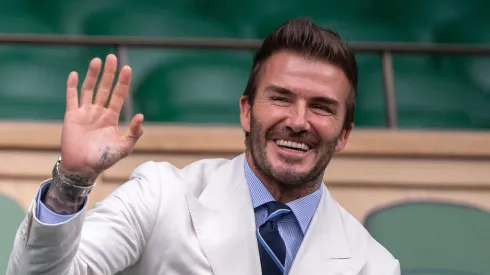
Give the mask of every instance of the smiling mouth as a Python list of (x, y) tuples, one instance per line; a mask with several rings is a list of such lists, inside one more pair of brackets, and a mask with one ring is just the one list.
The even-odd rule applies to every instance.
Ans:
[(290, 141), (282, 139), (277, 139), (279, 140), (275, 140), (276, 145), (277, 145), (282, 148), (285, 149), (297, 152), (303, 152), (303, 153), (308, 151), (311, 149), (307, 144), (298, 142)]

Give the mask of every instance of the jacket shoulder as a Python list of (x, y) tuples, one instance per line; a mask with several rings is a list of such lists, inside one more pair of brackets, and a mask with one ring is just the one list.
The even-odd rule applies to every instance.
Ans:
[(153, 178), (158, 177), (158, 184), (170, 185), (177, 184), (182, 185), (189, 192), (198, 197), (201, 192), (205, 189), (209, 182), (208, 181), (210, 175), (224, 165), (230, 162), (230, 159), (220, 158), (207, 158), (192, 162), (186, 165), (178, 166), (169, 162), (163, 161), (160, 162), (150, 161), (145, 162), (138, 166), (131, 174), (130, 179), (137, 177), (151, 177)]
[(387, 274), (391, 275), (395, 274), (399, 274), (399, 262), (388, 250), (375, 239), (372, 236), (364, 226), (355, 217), (339, 204), (337, 203), (341, 214), (342, 220), (351, 251), (352, 257), (364, 258), (365, 262), (362, 274), (378, 274), (382, 275)]

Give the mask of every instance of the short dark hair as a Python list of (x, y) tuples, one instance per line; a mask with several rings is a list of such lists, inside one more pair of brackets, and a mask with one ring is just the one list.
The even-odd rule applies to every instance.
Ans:
[(338, 33), (329, 29), (322, 28), (314, 24), (309, 19), (299, 18), (288, 21), (266, 37), (261, 46), (255, 54), (249, 79), (243, 95), (247, 97), (248, 103), (252, 106), (254, 101), (260, 72), (263, 65), (272, 54), (282, 51), (287, 51), (296, 53), (306, 57), (324, 61), (334, 65), (342, 69), (351, 85), (351, 91), (348, 98), (344, 124), (342, 129), (348, 129), (354, 120), (354, 113), (357, 94), (358, 76), (358, 70), (354, 52), (342, 41)]

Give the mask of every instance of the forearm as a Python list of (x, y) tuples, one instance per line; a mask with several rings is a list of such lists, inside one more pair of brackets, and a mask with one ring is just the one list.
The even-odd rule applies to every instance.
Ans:
[[(87, 196), (81, 196), (79, 192), (67, 192), (66, 184), (77, 186), (88, 186), (92, 185), (97, 177), (97, 174), (84, 175), (74, 174), (63, 169), (63, 166), (60, 162), (53, 171), (53, 176), (52, 181), (45, 193), (41, 194), (41, 201), (46, 207), (55, 213), (62, 215), (69, 215), (77, 213), (82, 207)], [(66, 187), (64, 191), (62, 187)]]
[(86, 197), (76, 197), (70, 196), (60, 191), (54, 184), (50, 184), (45, 193), (46, 194), (42, 194), (41, 199), (42, 203), (49, 209), (55, 213), (62, 215), (70, 215), (78, 212), (82, 207)]

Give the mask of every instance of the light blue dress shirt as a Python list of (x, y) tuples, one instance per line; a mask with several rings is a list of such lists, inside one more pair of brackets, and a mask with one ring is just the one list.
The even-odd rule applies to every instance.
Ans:
[[(291, 209), (294, 215), (290, 215), (283, 218), (278, 224), (279, 232), (285, 243), (287, 252), (286, 257), (285, 274), (288, 274), (294, 259), (306, 233), (312, 218), (322, 196), (323, 184), (316, 191), (306, 196), (288, 203), (287, 204)], [(246, 180), (249, 186), (251, 196), (252, 204), (255, 210), (255, 218), (257, 227), (263, 224), (267, 217), (267, 210), (264, 204), (271, 201), (275, 201), (273, 197), (263, 184), (251, 170), (247, 162), (245, 160), (245, 172)], [(37, 196), (37, 210), (36, 217), (43, 223), (52, 225), (65, 222), (77, 214), (67, 215), (56, 214), (45, 206), (40, 199), (41, 195), (49, 185), (49, 181), (40, 187)], [(86, 200), (83, 207), (86, 208)]]
[[(77, 213), (70, 215), (61, 215), (56, 213), (52, 211), (48, 208), (45, 205), (41, 200), (41, 194), (44, 194), (47, 189), (49, 186), (50, 182), (45, 182), (47, 183), (42, 184), (36, 196), (37, 204), (37, 211), (36, 216), (40, 222), (52, 225), (62, 223), (68, 220), (76, 215)], [(86, 207), (86, 204), (87, 200), (85, 200), (82, 209)]]
[[(294, 259), (297, 253), (320, 201), (322, 195), (323, 183), (320, 188), (308, 195), (285, 204), (290, 207), (294, 215), (290, 215), (286, 216), (278, 222), (278, 230), (285, 243), (286, 249), (286, 257), (284, 274), (288, 274)], [(257, 227), (261, 226), (265, 221), (268, 215), (265, 204), (271, 201), (276, 201), (260, 180), (256, 176), (250, 168), (245, 160), (245, 174), (250, 191), (253, 206), (255, 210), (255, 218)]]

